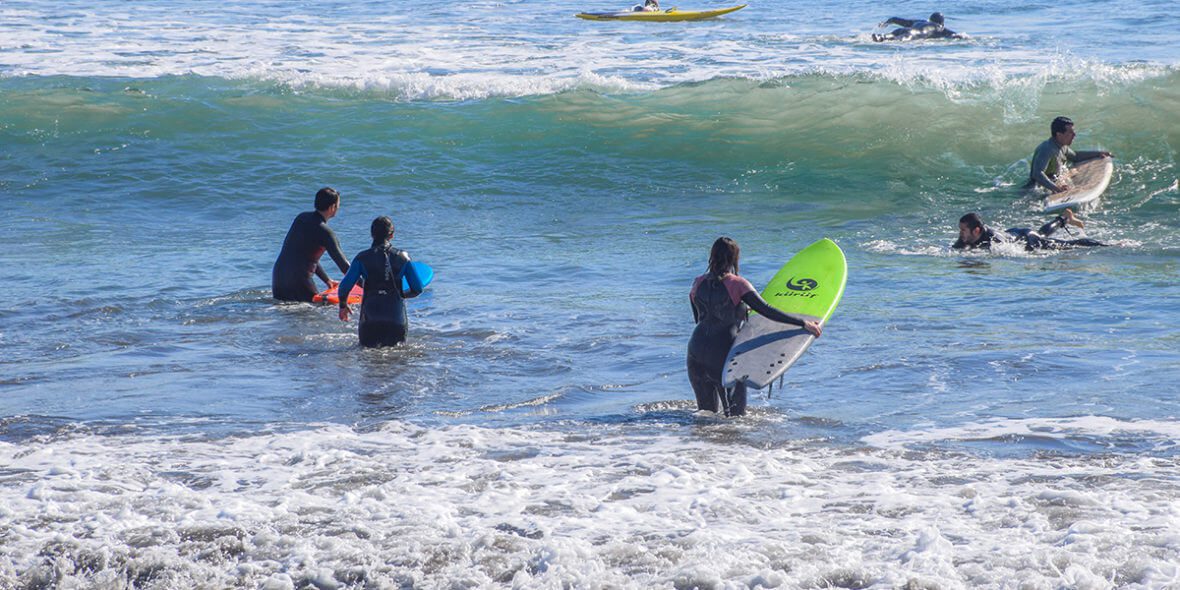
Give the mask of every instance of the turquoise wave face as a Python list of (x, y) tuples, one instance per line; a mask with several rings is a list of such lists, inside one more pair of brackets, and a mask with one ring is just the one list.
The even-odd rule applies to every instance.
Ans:
[[(391, 103), (383, 93), (306, 92), (269, 84), (186, 77), (157, 80), (11, 79), (1, 82), (5, 100), (3, 140), (16, 148), (9, 160), (15, 171), (7, 181), (13, 198), (70, 198), (70, 194), (39, 195), (36, 188), (44, 175), (87, 183), (80, 192), (142, 190), (155, 199), (208, 203), (205, 177), (225, 176), (224, 193), (299, 192), (311, 178), (340, 179), (374, 194), (450, 192), (447, 202), (479, 204), (487, 193), (551, 199), (584, 192), (688, 192), (722, 190), (735, 198), (816, 208), (834, 223), (878, 215), (920, 211), (948, 215), (965, 207), (1022, 217), (1032, 204), (1009, 189), (1025, 181), (1028, 154), (1048, 133), (1048, 121), (1061, 113), (1075, 118), (1079, 134), (1074, 147), (1111, 150), (1119, 157), (1118, 173), (1104, 209), (1140, 221), (1172, 214), (1174, 171), (1180, 73), (1107, 84), (1086, 80), (1035, 81), (943, 89), (918, 82), (904, 85), (865, 76), (805, 76), (764, 82), (724, 79), (636, 94), (608, 95), (582, 90), (529, 99), (439, 103)], [(1167, 236), (1140, 235), (1132, 239), (1163, 243)]]

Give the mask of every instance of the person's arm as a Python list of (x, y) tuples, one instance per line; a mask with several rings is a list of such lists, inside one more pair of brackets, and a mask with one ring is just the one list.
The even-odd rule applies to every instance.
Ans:
[(348, 321), (352, 310), (348, 302), (348, 298), (355, 284), (360, 280), (364, 279), (366, 275), (364, 265), (359, 262), (359, 254), (351, 265), (339, 284), (337, 291), (339, 302), (339, 318), (343, 321)]
[(346, 273), (351, 269), (348, 260), (343, 252), (339, 242), (334, 232), (324, 224), (323, 227), (325, 233), (322, 245), (326, 251), (339, 268), (342, 273)]
[(410, 298), (416, 297), (423, 292), (424, 286), (421, 281), (421, 277), (413, 269), (409, 264), (410, 260), (410, 256), (406, 251), (401, 251), (399, 255), (403, 260), (401, 273), (405, 278), (410, 288), (409, 294), (403, 293), (403, 297)]
[(890, 24), (895, 24), (904, 27), (911, 27), (918, 21), (897, 17), (891, 17), (882, 23), (878, 26), (884, 26)]
[(1080, 162), (1103, 157), (1113, 157), (1111, 152), (1103, 150), (1098, 150), (1094, 151), (1081, 151), (1075, 152), (1075, 157), (1074, 162)]
[(317, 262), (315, 266), (314, 273), (319, 278), (330, 288), (331, 288), (333, 284), (329, 276), (320, 264)]
[(772, 307), (762, 299), (760, 295), (754, 291), (748, 291), (742, 297), (742, 301), (752, 309), (767, 318), (777, 322), (790, 324), (802, 327), (807, 331), (818, 337), (823, 329), (818, 322), (805, 319), (795, 315), (786, 313)]
[(1052, 181), (1045, 173), (1052, 155), (1048, 150), (1038, 149), (1034, 155), (1033, 163), (1031, 163), (1030, 174), (1033, 180), (1039, 185), (1055, 193), (1065, 190)]

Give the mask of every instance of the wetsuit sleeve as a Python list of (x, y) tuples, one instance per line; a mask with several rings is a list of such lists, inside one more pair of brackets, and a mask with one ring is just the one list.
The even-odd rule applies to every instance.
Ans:
[(1038, 148), (1034, 155), (1033, 161), (1031, 165), (1031, 177), (1038, 184), (1050, 190), (1056, 191), (1058, 187), (1045, 173), (1052, 155), (1049, 150)]
[(315, 266), (314, 272), (316, 276), (320, 278), (325, 284), (330, 285), (331, 283), (329, 275), (326, 272), (321, 265), (317, 262)]
[(689, 299), (690, 307), (692, 308), (694, 323), (699, 323), (699, 313), (694, 303), (695, 294), (704, 277), (704, 275), (697, 277), (694, 281), (689, 294)]
[(353, 262), (339, 284), (338, 289), (338, 296), (341, 308), (348, 304), (348, 297), (353, 287), (360, 279), (365, 278), (365, 267), (360, 262), (359, 257), (354, 258)]
[(341, 248), (340, 244), (334, 232), (323, 224), (324, 234), (322, 246), (336, 264), (342, 273), (347, 273), (350, 268), (349, 263)]
[(918, 21), (896, 17), (891, 17), (885, 21), (883, 21), (887, 24), (891, 23), (896, 24), (903, 27), (911, 27)]
[(776, 322), (791, 324), (799, 326), (804, 326), (805, 320), (801, 317), (783, 312), (770, 306), (761, 297), (757, 292), (752, 291), (742, 295), (742, 301), (752, 309), (762, 315)]
[(957, 239), (951, 246), (952, 249), (961, 250), (967, 247), (965, 243), (961, 239)]
[(408, 253), (402, 252), (404, 259), (401, 271), (401, 274), (405, 276), (407, 282), (410, 288), (411, 298), (421, 294), (424, 289), (421, 279), (417, 272), (413, 270), (409, 263), (410, 258)]

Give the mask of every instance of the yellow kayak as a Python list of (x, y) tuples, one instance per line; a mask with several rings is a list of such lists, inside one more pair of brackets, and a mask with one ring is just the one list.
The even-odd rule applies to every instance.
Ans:
[(712, 18), (736, 11), (748, 6), (745, 4), (720, 9), (699, 11), (685, 11), (672, 8), (665, 10), (648, 12), (632, 11), (601, 13), (577, 13), (576, 17), (588, 20), (620, 20), (665, 22), (699, 20)]

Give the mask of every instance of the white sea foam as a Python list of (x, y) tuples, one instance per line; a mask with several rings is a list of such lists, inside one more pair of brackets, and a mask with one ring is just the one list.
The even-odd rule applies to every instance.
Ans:
[[(1011, 460), (888, 449), (807, 447), (761, 449), (726, 441), (727, 422), (707, 421), (693, 437), (603, 431), (584, 436), (460, 426), (432, 430), (395, 422), (370, 433), (330, 425), (308, 432), (206, 441), (117, 437), (84, 437), (0, 445), (0, 529), (6, 532), (0, 559), (0, 585), (181, 587), (499, 587), (717, 587), (998, 588), (1005, 587), (1163, 588), (1180, 583), (1180, 493), (1173, 459), (1113, 455)], [(1110, 432), (1131, 428), (1175, 436), (1175, 423), (1077, 419), (1059, 425)], [(891, 446), (948, 435), (934, 432), (870, 436)], [(1010, 431), (1012, 427), (989, 425), (981, 435)]]
[(0, 18), (10, 25), (0, 29), (0, 76), (51, 75), (150, 78), (175, 75), (194, 75), (275, 82), (301, 88), (336, 88), (386, 92), (404, 100), (459, 100), (553, 94), (575, 88), (629, 93), (719, 78), (766, 80), (809, 74), (866, 74), (920, 89), (934, 88), (957, 100), (1001, 100), (1006, 119), (1022, 121), (1035, 116), (1041, 91), (1049, 81), (1091, 80), (1101, 88), (1113, 88), (1172, 71), (1168, 62), (1114, 64), (1076, 55), (1070, 50), (1004, 43), (991, 36), (954, 43), (921, 44), (927, 51), (880, 46), (855, 35), (824, 33), (762, 33), (744, 21), (704, 24), (697, 28), (638, 29), (644, 33), (576, 21), (566, 8), (547, 3), (468, 4), (411, 11), (392, 6), (376, 14), (344, 9), (330, 15), (303, 14), (284, 3), (241, 2), (222, 12), (183, 2), (166, 2), (143, 6), (58, 2), (0, 5)]

